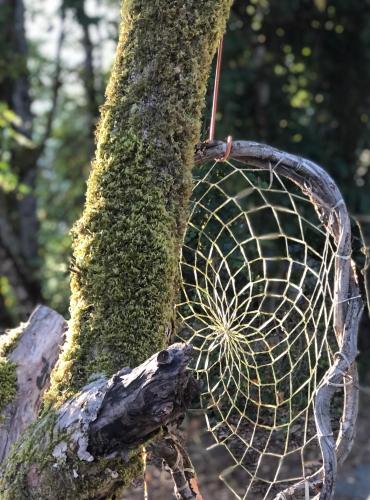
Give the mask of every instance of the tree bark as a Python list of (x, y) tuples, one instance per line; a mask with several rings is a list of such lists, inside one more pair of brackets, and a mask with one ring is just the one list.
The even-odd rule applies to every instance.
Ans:
[[(1, 412), (0, 431), (0, 463), (4, 461), (11, 447), (31, 422), (36, 421), (43, 393), (49, 384), (50, 373), (58, 359), (60, 348), (64, 341), (64, 336), (67, 326), (65, 320), (56, 312), (44, 306), (39, 306), (35, 310), (26, 324), (20, 326), (16, 331), (12, 330), (8, 335), (14, 337), (14, 345), (7, 357), (7, 362), (13, 365), (15, 372), (15, 394), (10, 403), (3, 407), (4, 402), (7, 398), (7, 394), (3, 394), (3, 399), (0, 403)], [(3, 387), (2, 371), (0, 368), (0, 380)]]
[[(74, 229), (74, 272), (72, 277), (71, 330), (57, 368), (52, 375), (51, 386), (45, 404), (49, 409), (19, 441), (4, 467), (2, 499), (111, 498), (142, 471), (141, 444), (152, 437), (165, 424), (177, 419), (184, 410), (189, 392), (188, 375), (184, 374), (186, 350), (176, 346), (160, 356), (173, 358), (165, 370), (157, 357), (143, 362), (166, 345), (173, 323), (178, 280), (178, 257), (186, 216), (186, 209), (191, 187), (191, 171), (195, 145), (199, 138), (201, 114), (211, 61), (225, 26), (232, 0), (159, 0), (155, 1), (124, 0), (119, 43), (99, 128), (96, 157), (88, 183), (86, 203), (82, 217)], [(134, 399), (139, 406), (134, 419), (123, 403), (151, 377), (159, 383), (149, 395), (146, 389)], [(138, 376), (121, 374), (121, 366), (135, 366), (144, 363), (134, 371)], [(119, 394), (117, 398), (105, 397), (110, 390)], [(153, 401), (147, 414), (145, 405), (150, 396)], [(100, 374), (113, 377), (108, 383), (105, 378), (95, 379)], [(102, 414), (106, 423), (100, 426)], [(84, 453), (78, 453), (82, 444)]]
[(144, 2), (135, 0), (123, 3), (120, 39), (99, 127), (96, 157), (88, 183), (86, 203), (82, 217), (74, 227), (74, 260), (76, 271), (72, 277), (71, 322), (72, 335), (53, 380), (51, 398), (58, 398), (62, 392), (72, 393), (86, 383), (91, 374), (101, 372), (111, 375), (124, 365), (135, 366), (166, 344), (166, 335), (172, 326), (177, 288), (178, 255), (186, 216), (186, 207), (191, 186), (191, 171), (195, 145), (199, 135), (201, 113), (211, 60), (224, 27), (232, 0), (173, 1)]
[(49, 411), (30, 430), (25, 440), (16, 445), (5, 465), (0, 484), (1, 498), (5, 500), (38, 499), (60, 500), (69, 499), (96, 499), (111, 498), (125, 487), (142, 469), (141, 461), (136, 452), (137, 448), (160, 433), (162, 428), (180, 419), (198, 389), (186, 367), (192, 355), (192, 348), (183, 344), (175, 344), (156, 354), (134, 370), (122, 369), (109, 380), (101, 376), (82, 388), (80, 392), (61, 406), (58, 411)]

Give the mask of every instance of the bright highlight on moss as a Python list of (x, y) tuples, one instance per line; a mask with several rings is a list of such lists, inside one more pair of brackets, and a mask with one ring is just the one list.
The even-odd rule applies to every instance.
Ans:
[(178, 1), (143, 2), (133, 0), (123, 2), (120, 39), (97, 134), (97, 150), (88, 184), (85, 208), (82, 216), (73, 229), (75, 272), (72, 277), (71, 322), (71, 337), (53, 380), (49, 400), (63, 399), (81, 387), (94, 374), (103, 372), (108, 376), (124, 366), (136, 366), (165, 345), (173, 322), (173, 310), (178, 288), (178, 258), (186, 217), (186, 207), (191, 188), (191, 171), (195, 145), (199, 140), (200, 122), (211, 61), (225, 24), (232, 0)]

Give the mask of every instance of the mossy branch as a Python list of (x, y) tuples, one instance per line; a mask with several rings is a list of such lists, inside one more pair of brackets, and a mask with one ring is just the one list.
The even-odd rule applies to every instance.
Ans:
[(60, 353), (60, 349), (65, 339), (65, 332), (67, 328), (66, 322), (59, 314), (45, 306), (39, 306), (34, 311), (27, 322), (1, 336), (0, 351), (0, 463), (5, 459), (11, 446), (18, 438), (30, 423), (34, 421), (37, 417), (43, 393), (48, 388), (50, 375)]
[(125, 0), (122, 4), (122, 20), (117, 51), (98, 130), (96, 156), (88, 182), (85, 209), (74, 229), (74, 263), (79, 272), (72, 275), (71, 323), (72, 335), (53, 379), (50, 401), (61, 400), (81, 388), (92, 374), (102, 372), (110, 376), (124, 365), (135, 366), (166, 345), (166, 333), (170, 331), (178, 288), (178, 259), (191, 187), (191, 173), (195, 145), (199, 140), (201, 115), (211, 62), (228, 17), (231, 0)]

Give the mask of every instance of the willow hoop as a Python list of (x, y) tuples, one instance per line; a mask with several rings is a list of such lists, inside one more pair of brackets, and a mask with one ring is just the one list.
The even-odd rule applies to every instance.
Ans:
[[(351, 257), (351, 232), (350, 221), (344, 200), (334, 181), (325, 170), (311, 161), (280, 151), (269, 146), (247, 141), (233, 141), (232, 145), (219, 142), (202, 144), (197, 150), (195, 158), (196, 164), (223, 159), (237, 160), (257, 171), (268, 172), (272, 183), (274, 175), (282, 179), (287, 179), (297, 186), (313, 205), (326, 232), (334, 242), (335, 250), (333, 261), (333, 282), (332, 315), (330, 319), (338, 348), (333, 358), (333, 362), (315, 388), (314, 401), (314, 415), (317, 435), (322, 455), (322, 466), (309, 476), (305, 477), (276, 495), (276, 499), (289, 499), (300, 493), (305, 498), (315, 491), (320, 500), (332, 498), (335, 484), (337, 463), (343, 461), (349, 453), (353, 439), (358, 403), (357, 372), (355, 359), (357, 354), (357, 332), (363, 306)], [(344, 394), (343, 411), (338, 432), (335, 439), (331, 423), (330, 403), (337, 388), (342, 388)]]

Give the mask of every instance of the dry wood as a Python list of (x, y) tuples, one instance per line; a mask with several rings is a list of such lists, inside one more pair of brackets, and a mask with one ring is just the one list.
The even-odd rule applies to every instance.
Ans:
[[(177, 421), (181, 420), (190, 402), (198, 391), (196, 383), (186, 368), (192, 356), (192, 347), (181, 344), (173, 344), (169, 348), (154, 355), (135, 369), (122, 369), (109, 380), (102, 376), (93, 381), (62, 406), (51, 419), (41, 418), (32, 429), (30, 439), (37, 440), (39, 448), (45, 452), (44, 465), (39, 466), (31, 459), (14, 463), (14, 456), (9, 466), (7, 460), (4, 467), (3, 482), (0, 486), (0, 498), (13, 498), (14, 488), (12, 482), (14, 473), (21, 484), (27, 484), (27, 493), (30, 498), (51, 498), (49, 488), (50, 483), (54, 484), (56, 493), (52, 500), (69, 498), (72, 490), (79, 499), (79, 491), (84, 491), (85, 497), (93, 499), (104, 498), (122, 485), (122, 478), (114, 470), (116, 457), (125, 463), (129, 461), (130, 453), (163, 431), (163, 436), (169, 424), (176, 425)], [(101, 459), (108, 460), (103, 468), (96, 465)], [(15, 447), (22, 449), (22, 440)], [(108, 466), (112, 460), (112, 471)]]
[[(154, 355), (141, 365), (133, 370), (125, 369), (117, 373), (108, 383), (99, 411), (97, 419), (92, 422), (89, 431), (89, 448), (93, 456), (117, 456), (117, 454), (127, 453), (130, 448), (134, 448), (143, 443), (156, 433), (161, 426), (166, 425), (170, 422), (175, 422), (183, 416), (187, 408), (197, 391), (197, 387), (186, 367), (192, 356), (192, 347), (184, 344), (173, 344), (169, 348)], [(62, 427), (69, 428), (69, 424), (63, 423)]]
[(35, 310), (23, 328), (17, 340), (17, 344), (9, 356), (9, 361), (16, 363), (17, 387), (17, 393), (15, 399), (5, 407), (1, 414), (0, 427), (0, 463), (5, 459), (11, 446), (30, 423), (36, 420), (42, 395), (48, 386), (50, 373), (58, 358), (61, 346), (63, 342), (67, 325), (62, 316), (45, 306), (39, 306)]
[(175, 495), (178, 500), (189, 500), (197, 498), (197, 484), (194, 467), (176, 431), (169, 430), (166, 436), (155, 441), (151, 448), (157, 456), (162, 458), (169, 468), (175, 485)]

